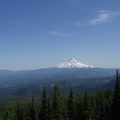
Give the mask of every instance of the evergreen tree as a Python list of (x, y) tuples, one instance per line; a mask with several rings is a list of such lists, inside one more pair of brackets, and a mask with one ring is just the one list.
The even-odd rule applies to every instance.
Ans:
[(91, 114), (90, 111), (91, 113), (90, 109), (91, 111), (90, 104), (90, 98), (86, 92), (85, 92), (83, 100), (83, 104), (84, 112), (84, 119), (82, 120), (89, 120), (91, 115), (89, 114)]
[(68, 120), (67, 107), (64, 100), (63, 102), (62, 100), (62, 113), (64, 120)]
[[(65, 98), (64, 100), (59, 89), (58, 85), (55, 85), (54, 90), (53, 98), (51, 101), (53, 102), (50, 102), (50, 100), (48, 97), (47, 93), (46, 88), (44, 88), (41, 101), (41, 107), (39, 108), (39, 120), (120, 120), (120, 77), (117, 69), (116, 80), (116, 84), (114, 93), (108, 90), (104, 92), (100, 92), (96, 95), (90, 95), (85, 92), (85, 94), (84, 95), (80, 95), (79, 98), (75, 97), (73, 92), (71, 88), (70, 91), (70, 92), (68, 97), (63, 97)], [(3, 105), (1, 103), (0, 108), (0, 120), (38, 120), (37, 112), (36, 112), (38, 109), (34, 106), (37, 105), (37, 101), (35, 105), (34, 97), (32, 97), (31, 101), (28, 103), (22, 104), (24, 105), (18, 103), (18, 104), (15, 103)], [(112, 112), (111, 113), (111, 108), (112, 108)], [(113, 98), (114, 96), (114, 100)]]
[(32, 102), (30, 104), (29, 102), (26, 108), (26, 113), (25, 120), (37, 120), (37, 113), (35, 108), (34, 97), (32, 97)]
[(101, 92), (100, 97), (100, 114), (99, 119), (101, 120), (105, 120), (106, 118), (106, 100), (103, 92), (102, 94)]
[(111, 112), (112, 105), (113, 99), (113, 92), (109, 90), (108, 89), (105, 93), (106, 105), (106, 120), (109, 120), (111, 115), (110, 116)]
[(113, 101), (112, 112), (111, 120), (120, 120), (120, 77), (118, 69), (116, 72), (116, 81), (114, 93), (114, 97)]
[(83, 103), (83, 96), (81, 94), (77, 99), (76, 105), (77, 113), (78, 120), (83, 120), (84, 115), (83, 112), (84, 114), (83, 110), (84, 112)]
[(31, 105), (32, 104), (28, 103), (25, 110), (26, 113), (24, 117), (25, 119), (26, 120), (31, 120)]
[(25, 110), (21, 109), (21, 120), (24, 120), (24, 111)]
[(95, 96), (92, 95), (91, 97), (90, 104), (91, 108), (90, 106), (91, 110), (90, 109), (91, 113), (90, 117), (92, 120), (96, 120), (95, 114), (96, 104)]
[(47, 92), (45, 86), (44, 88), (42, 97), (41, 106), (40, 112), (39, 115), (39, 120), (52, 120), (52, 110), (50, 102), (47, 96)]
[(16, 119), (18, 120), (22, 120), (21, 117), (21, 111), (19, 101), (17, 105), (16, 115)]
[(3, 112), (3, 120), (15, 120), (15, 110), (12, 104), (6, 104)]
[(101, 105), (100, 107), (100, 94), (99, 92), (96, 96), (96, 102), (95, 115), (95, 119), (98, 120), (99, 120), (100, 116), (100, 111), (101, 113), (100, 109)]
[(67, 120), (67, 117), (65, 109), (63, 105), (64, 105), (60, 90), (59, 89), (58, 85), (55, 85), (54, 88), (53, 101), (52, 105), (53, 113), (53, 120)]
[(34, 97), (32, 97), (31, 109), (30, 110), (31, 120), (37, 120), (37, 113), (35, 108)]
[(73, 93), (71, 88), (68, 100), (68, 114), (69, 120), (77, 120), (77, 116), (76, 103), (75, 104)]
[(96, 100), (96, 111), (95, 109), (96, 113), (96, 120), (106, 120), (107, 115), (106, 110), (106, 100), (103, 92), (99, 92), (97, 95)]
[(49, 98), (48, 101), (48, 120), (53, 120), (53, 113), (52, 106)]

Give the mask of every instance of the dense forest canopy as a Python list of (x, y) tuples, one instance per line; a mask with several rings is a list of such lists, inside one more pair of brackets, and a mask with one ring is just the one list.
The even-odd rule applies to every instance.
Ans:
[(120, 120), (120, 77), (119, 72), (117, 69), (116, 78), (116, 83), (114, 92), (110, 90), (106, 90), (101, 92), (99, 92), (96, 94), (92, 94), (85, 92), (83, 93), (85, 94), (75, 94), (71, 88), (68, 95), (67, 96), (63, 96), (61, 93), (61, 91), (60, 87), (56, 84), (54, 87), (53, 94), (51, 95), (49, 95), (46, 87), (44, 87), (44, 88), (41, 99), (37, 100), (37, 99), (33, 97), (26, 101), (21, 102), (3, 103), (0, 104), (0, 120)]

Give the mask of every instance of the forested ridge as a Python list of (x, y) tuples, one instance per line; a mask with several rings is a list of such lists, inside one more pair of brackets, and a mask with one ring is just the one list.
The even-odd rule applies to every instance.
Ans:
[(31, 98), (27, 101), (23, 102), (3, 103), (0, 104), (0, 120), (120, 120), (120, 77), (119, 72), (117, 69), (116, 78), (116, 83), (114, 92), (109, 90), (103, 91), (96, 94), (89, 94), (86, 92), (83, 93), (85, 94), (75, 94), (71, 88), (69, 93), (67, 96), (63, 96), (61, 93), (61, 91), (60, 87), (56, 84), (54, 87), (53, 94), (51, 95), (46, 94), (48, 93), (47, 89), (45, 86), (44, 88), (41, 99), (39, 100), (33, 97)]

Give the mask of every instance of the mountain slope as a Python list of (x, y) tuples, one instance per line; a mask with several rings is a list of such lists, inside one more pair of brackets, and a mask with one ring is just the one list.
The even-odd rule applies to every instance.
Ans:
[(64, 63), (61, 64), (56, 67), (58, 68), (96, 68), (93, 66), (84, 64), (79, 62), (73, 58), (71, 58), (68, 62)]
[[(1, 70), (0, 73), (0, 96), (3, 95), (9, 95), (15, 93), (18, 95), (21, 93), (22, 94), (26, 92), (24, 91), (28, 91), (31, 95), (32, 92), (30, 91), (38, 91), (45, 86), (50, 86), (50, 87), (57, 83), (59, 84), (60, 82), (60, 86), (69, 88), (70, 87), (79, 87), (76, 89), (83, 87), (81, 88), (90, 87), (92, 84), (92, 87), (96, 87), (99, 85), (108, 85), (106, 81), (113, 80), (116, 73), (116, 69), (110, 69), (98, 68), (88, 65), (86, 65), (76, 61), (76, 60), (72, 58), (72, 59), (65, 63), (58, 65), (58, 67), (51, 68), (47, 68), (34, 70), (27, 70), (15, 71)], [(106, 79), (106, 77), (110, 77), (108, 80), (108, 78)], [(105, 78), (104, 80), (100, 79), (102, 78)], [(112, 84), (113, 86), (113, 81)]]

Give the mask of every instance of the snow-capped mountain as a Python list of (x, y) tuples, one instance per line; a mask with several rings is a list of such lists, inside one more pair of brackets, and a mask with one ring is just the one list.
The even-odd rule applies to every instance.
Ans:
[(73, 58), (71, 58), (68, 62), (64, 63), (61, 64), (56, 67), (58, 68), (96, 68), (93, 66), (84, 64), (79, 62)]

